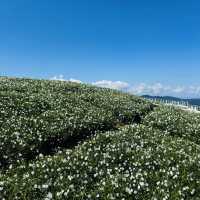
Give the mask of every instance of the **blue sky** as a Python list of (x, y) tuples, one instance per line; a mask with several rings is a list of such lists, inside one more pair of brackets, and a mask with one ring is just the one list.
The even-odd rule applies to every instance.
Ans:
[[(137, 0), (139, 1), (129, 0), (30, 0), (8, 0), (4, 1), (0, 1), (0, 75), (15, 76), (22, 76), (38, 78), (49, 78), (61, 75), (66, 79), (74, 78), (86, 82), (95, 82), (105, 80), (115, 84), (118, 81), (125, 82), (131, 86), (131, 91), (138, 92), (132, 87), (145, 87), (144, 92), (153, 92), (149, 88), (156, 86), (162, 89), (152, 93), (164, 94), (172, 94), (178, 96), (189, 96), (200, 97), (200, 11), (200, 1), (196, 0), (169, 0), (165, 1), (155, 0)], [(192, 87), (192, 92), (187, 92)], [(182, 87), (184, 90), (177, 90)], [(174, 93), (175, 90), (180, 92)]]

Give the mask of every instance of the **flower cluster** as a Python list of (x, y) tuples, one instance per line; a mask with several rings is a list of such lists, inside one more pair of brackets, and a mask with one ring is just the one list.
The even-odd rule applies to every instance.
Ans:
[(171, 106), (160, 106), (153, 111), (155, 112), (152, 112), (146, 116), (143, 123), (148, 126), (161, 130), (167, 134), (168, 134), (174, 137), (180, 137), (195, 143), (200, 146), (200, 114), (196, 113), (186, 112), (188, 111), (182, 111), (181, 109), (175, 108)]
[(73, 146), (75, 142), (100, 130), (103, 131), (114, 129), (122, 124), (127, 124), (139, 120), (152, 109), (152, 104), (137, 97), (121, 93), (113, 90), (69, 82), (36, 80), (26, 79), (17, 79), (1, 78), (0, 81), (0, 143), (0, 168), (20, 161), (24, 159), (29, 160), (33, 158), (40, 153), (47, 154), (61, 146)]
[(0, 199), (4, 200), (11, 199), (19, 200), (24, 199), (52, 200), (73, 199), (82, 200), (80, 199), (123, 200), (141, 199), (149, 200), (200, 199), (200, 115), (161, 105), (154, 106), (151, 102), (134, 96), (108, 89), (98, 88), (91, 86), (69, 82), (22, 79), (11, 79), (1, 77), (0, 82), (0, 177)]
[(96, 134), (93, 138), (86, 141), (72, 150), (64, 150), (53, 156), (41, 156), (33, 162), (23, 164), (14, 169), (7, 170), (5, 174), (0, 176), (1, 191), (1, 199), (23, 199), (24, 196), (30, 199), (128, 199), (166, 199), (195, 199), (200, 198), (200, 149), (190, 141), (186, 141), (180, 138), (175, 139), (171, 136), (162, 133), (144, 125), (131, 125), (125, 127), (118, 131), (114, 131)]

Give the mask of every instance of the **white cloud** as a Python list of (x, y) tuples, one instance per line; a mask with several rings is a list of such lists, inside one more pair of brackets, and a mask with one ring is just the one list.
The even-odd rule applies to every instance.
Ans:
[(148, 94), (149, 95), (156, 95), (165, 96), (167, 95), (181, 97), (200, 97), (200, 86), (179, 86), (181, 85), (174, 86), (164, 85), (160, 83), (148, 84), (142, 83), (140, 84), (134, 85), (131, 87), (130, 87), (128, 91), (131, 93), (138, 95)]
[(82, 83), (82, 81), (76, 79), (70, 78), (69, 81), (71, 82)]
[(63, 81), (67, 81), (63, 78), (65, 77), (61, 74), (62, 75), (55, 76), (49, 79), (52, 80), (56, 80)]
[(82, 83), (82, 81), (72, 78), (71, 78), (68, 80), (64, 78), (64, 75), (60, 74), (62, 75), (55, 76), (49, 79), (52, 80), (63, 81), (67, 81), (79, 83)]
[(190, 86), (189, 88), (189, 92), (193, 94), (198, 95), (200, 96), (200, 86)]
[(93, 82), (92, 84), (96, 86), (108, 88), (121, 90), (125, 90), (129, 88), (130, 86), (128, 83), (120, 81), (114, 81), (104, 80), (100, 80), (102, 81)]
[(180, 93), (180, 94), (184, 92), (186, 89), (186, 88), (182, 86), (178, 86), (174, 88), (172, 88), (172, 92), (176, 93)]
[[(138, 95), (142, 95), (146, 94), (151, 95), (170, 96), (183, 97), (199, 98), (200, 96), (200, 85), (194, 86), (183, 86), (179, 85), (175, 86), (167, 85), (160, 83), (151, 83), (153, 84), (142, 83), (130, 85), (129, 83), (121, 81), (99, 80), (101, 81), (92, 82), (91, 84), (100, 87), (110, 88), (113, 89), (122, 90)], [(51, 80), (69, 81), (78, 83), (82, 83), (82, 81), (73, 78), (67, 79), (65, 79), (63, 75), (59, 75), (51, 78)]]
[(149, 84), (141, 83), (142, 84), (135, 85), (131, 87), (130, 87), (129, 91), (132, 93), (140, 95), (143, 94), (159, 95), (160, 95), (160, 94), (165, 92), (170, 91), (170, 87), (169, 86), (165, 86), (160, 83)]

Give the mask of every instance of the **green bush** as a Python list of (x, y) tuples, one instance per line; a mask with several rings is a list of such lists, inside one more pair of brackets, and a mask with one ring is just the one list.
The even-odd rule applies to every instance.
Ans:
[(181, 200), (200, 199), (200, 115), (180, 110), (173, 107), (159, 105), (155, 106), (150, 102), (138, 97), (113, 90), (69, 82), (22, 79), (12, 79), (0, 76), (0, 196), (1, 200), (34, 200), (85, 199), (95, 199), (110, 200), (114, 199), (163, 200)]
[(94, 87), (83, 84), (79, 84), (70, 82), (23, 79), (16, 79), (0, 78), (0, 133), (0, 167), (15, 163), (24, 159), (29, 160), (33, 158), (40, 153), (48, 154), (52, 151), (56, 151), (56, 148), (64, 146), (72, 146), (84, 137), (91, 135), (100, 130), (104, 131), (116, 129), (120, 123), (125, 124), (136, 122), (140, 122), (141, 118), (152, 109), (152, 104), (135, 96), (121, 93), (113, 90)]
[(159, 131), (142, 125), (129, 126), (117, 132), (116, 131), (96, 134), (94, 138), (85, 142), (72, 150), (63, 151), (53, 156), (41, 156), (35, 161), (28, 164), (23, 164), (16, 168), (8, 170), (6, 174), (0, 176), (1, 194), (1, 198), (10, 199), (172, 199), (196, 199), (200, 198), (200, 161), (200, 149), (192, 143), (179, 138), (174, 138)]
[(170, 136), (185, 138), (183, 139), (189, 140), (199, 145), (200, 143), (200, 115), (198, 114), (180, 110), (173, 107), (167, 106), (160, 106), (154, 110), (154, 112), (149, 113), (145, 118), (143, 123), (151, 127), (161, 130), (167, 134), (172, 135)]

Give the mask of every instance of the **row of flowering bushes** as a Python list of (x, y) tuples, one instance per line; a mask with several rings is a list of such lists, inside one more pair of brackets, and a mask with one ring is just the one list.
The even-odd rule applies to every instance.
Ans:
[(129, 125), (118, 131), (112, 131), (96, 134), (93, 138), (86, 141), (78, 146), (73, 150), (64, 150), (52, 156), (47, 156), (39, 155), (35, 161), (22, 164), (16, 168), (11, 168), (4, 174), (0, 174), (0, 199), (43, 199), (47, 200), (54, 199), (56, 200), (61, 199), (120, 199), (140, 199), (165, 200), (169, 199), (173, 200), (178, 199), (200, 199), (200, 150), (198, 146), (188, 140), (177, 137), (177, 138), (148, 126), (140, 125)]
[(148, 114), (145, 118), (143, 123), (149, 126), (160, 130), (172, 136), (176, 137), (180, 137), (184, 139), (189, 140), (197, 144), (198, 145), (200, 145), (200, 114), (188, 112), (189, 111), (183, 111), (180, 109), (175, 108), (171, 106), (159, 106), (152, 112)]
[(0, 167), (8, 166), (24, 159), (30, 160), (40, 153), (48, 154), (60, 147), (68, 147), (72, 146), (77, 142), (86, 136), (93, 134), (99, 130), (103, 131), (115, 129), (122, 124), (127, 124), (135, 122), (140, 122), (142, 117), (146, 115), (152, 108), (152, 104), (140, 98), (108, 89), (104, 89), (86, 85), (62, 81), (51, 81), (24, 79), (13, 79), (2, 77), (0, 79), (0, 137)]

